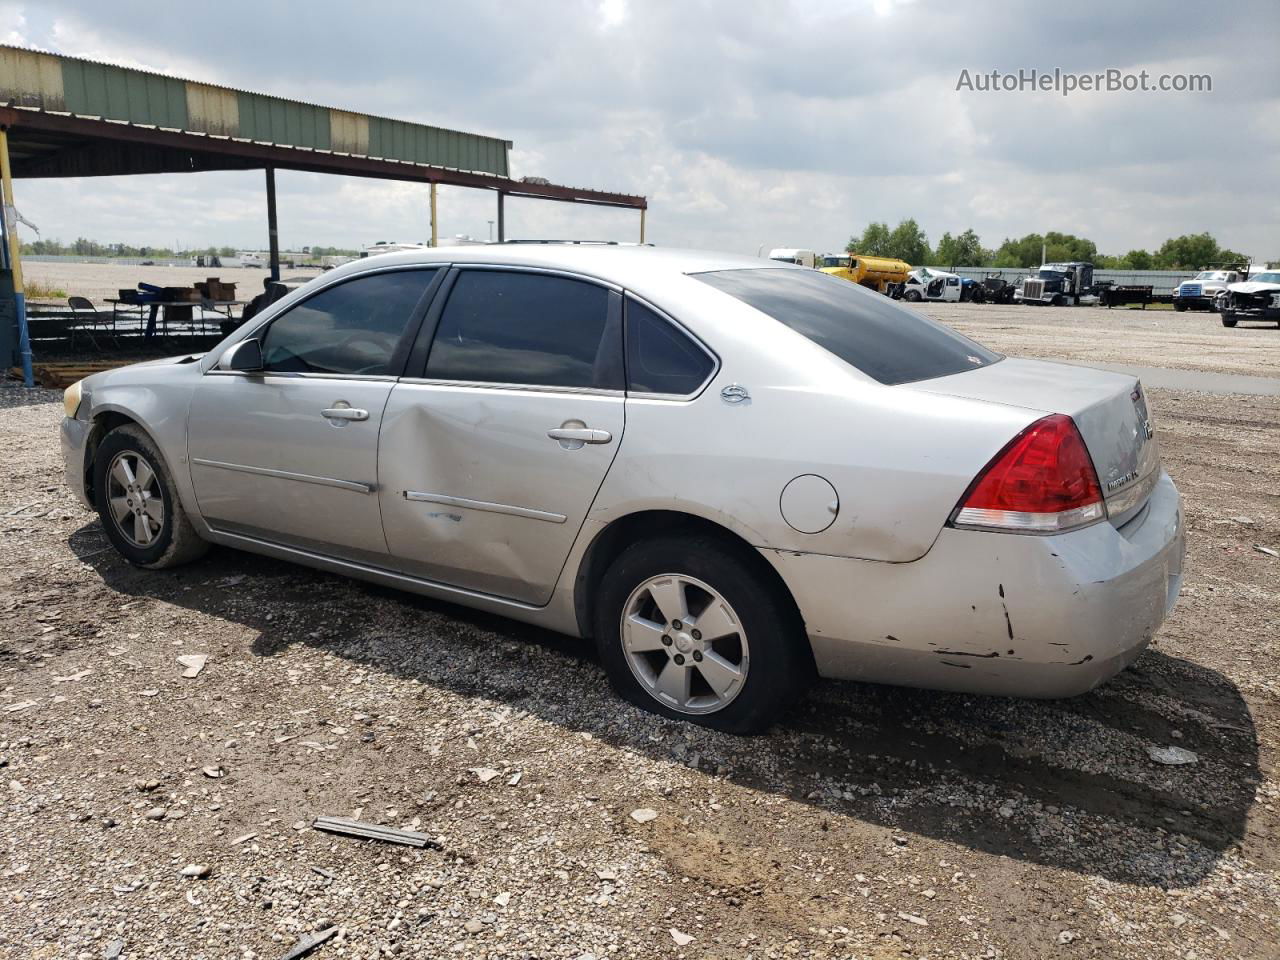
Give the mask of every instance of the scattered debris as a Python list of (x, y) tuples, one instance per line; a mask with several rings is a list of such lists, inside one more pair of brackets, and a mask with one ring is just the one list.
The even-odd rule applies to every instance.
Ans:
[(1259, 545), (1254, 545), (1253, 549), (1258, 552), (1274, 558), (1280, 558), (1280, 552), (1272, 548)]
[(378, 840), (423, 848), (443, 849), (442, 845), (424, 834), (345, 818), (321, 816), (312, 823), (313, 829), (366, 839)]
[(220, 765), (215, 765), (211, 766), (206, 766), (202, 768), (202, 773), (207, 777), (213, 779), (221, 778), (226, 775), (226, 770)]
[(305, 935), (299, 939), (289, 951), (282, 956), (281, 960), (298, 960), (339, 933), (338, 926), (330, 926), (330, 927)]
[(507, 892), (503, 892), (494, 897), (494, 903), (503, 908), (507, 907), (511, 899), (511, 893)]
[(204, 864), (196, 864), (192, 863), (184, 867), (180, 872), (183, 877), (194, 878), (205, 878), (209, 876), (211, 872), (211, 868)]
[(117, 939), (108, 943), (104, 950), (103, 955), (104, 960), (116, 960), (121, 954), (124, 948), (124, 941)]
[(38, 700), (26, 700), (6, 705), (4, 708), (4, 712), (15, 712), (29, 708), (37, 704)]
[(165, 808), (161, 807), (155, 807), (148, 810), (144, 815), (146, 819), (156, 821), (163, 820), (165, 817), (167, 812)]
[(657, 811), (650, 808), (640, 808), (632, 811), (630, 815), (632, 819), (641, 824), (650, 822), (656, 819), (658, 815)]
[(313, 864), (310, 868), (313, 872), (327, 879), (332, 880), (336, 879), (336, 874), (322, 867)]
[(489, 767), (474, 767), (469, 770), (475, 774), (481, 783), (488, 783), (499, 775), (500, 771)]
[(234, 839), (230, 843), (231, 846), (236, 846), (254, 839), (259, 835), (255, 832), (251, 832), (240, 836)]
[(185, 668), (182, 673), (182, 678), (191, 679), (197, 677), (206, 665), (209, 656), (205, 654), (185, 654), (177, 657), (177, 661)]
[(1147, 753), (1152, 760), (1158, 763), (1166, 765), (1183, 765), (1196, 763), (1198, 759), (1197, 754), (1184, 748), (1176, 746), (1159, 747), (1153, 746), (1148, 746)]
[(520, 783), (523, 773), (518, 771), (511, 776), (507, 781), (507, 785), (511, 786), (515, 786)]
[(475, 919), (469, 919), (464, 924), (464, 930), (469, 934), (473, 935), (482, 931), (485, 925), (481, 920)]
[(597, 877), (602, 881), (612, 882), (617, 880), (618, 876), (615, 871), (608, 869), (596, 870)]
[(93, 672), (88, 668), (72, 674), (64, 676), (53, 676), (53, 683), (77, 682), (81, 680), (86, 676)]
[(1059, 944), (1064, 945), (1072, 943), (1079, 936), (1074, 931), (1068, 930), (1064, 930), (1059, 933), (1057, 937), (1057, 941)]
[(923, 917), (900, 911), (896, 915), (900, 919), (918, 926), (928, 926), (928, 921)]
[(693, 942), (696, 938), (675, 928), (669, 928), (669, 933), (676, 945), (681, 947), (686, 946)]

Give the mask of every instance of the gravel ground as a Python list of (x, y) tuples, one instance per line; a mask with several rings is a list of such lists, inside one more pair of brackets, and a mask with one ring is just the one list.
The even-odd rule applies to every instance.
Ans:
[[(162, 286), (189, 286), (212, 277), (237, 284), (236, 293), (240, 299), (250, 298), (262, 292), (266, 269), (241, 267), (233, 260), (224, 260), (224, 266), (215, 268), (203, 267), (141, 266), (124, 264), (82, 263), (66, 261), (23, 261), (24, 278), (28, 281), (88, 298), (101, 306), (107, 298), (116, 298), (120, 289), (133, 287), (140, 281)], [(317, 268), (283, 268), (282, 273), (287, 277), (295, 275), (308, 279), (320, 274)], [(47, 302), (65, 305), (65, 300)]]
[[(476, 613), (220, 548), (188, 568), (161, 573), (132, 570), (109, 549), (96, 518), (63, 489), (57, 441), (58, 395), (0, 388), (6, 481), (0, 499), (0, 823), (0, 957), (280, 957), (307, 931), (338, 928), (314, 957), (733, 958), (1255, 958), (1280, 956), (1277, 745), (1280, 734), (1280, 560), (1254, 547), (1280, 548), (1280, 398), (1213, 397), (1149, 390), (1166, 462), (1186, 496), (1190, 555), (1182, 600), (1153, 647), (1134, 667), (1092, 694), (1062, 702), (1031, 702), (825, 682), (790, 720), (763, 738), (734, 738), (644, 714), (614, 699), (592, 654), (577, 642)], [(317, 815), (350, 816), (425, 832), (443, 849), (413, 849), (326, 835), (308, 827)], [(1191, 749), (1195, 764), (1162, 767), (1147, 756), (1151, 746)], [(1009, 351), (1042, 333), (1017, 330), (1005, 341), (988, 331), (983, 340)], [(185, 679), (178, 656), (207, 655), (200, 675)], [(1089, 342), (1062, 338), (1057, 355), (1090, 352)]]

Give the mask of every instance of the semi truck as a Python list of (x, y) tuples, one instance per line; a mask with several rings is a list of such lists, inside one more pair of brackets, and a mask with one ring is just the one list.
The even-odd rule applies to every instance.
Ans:
[(826, 255), (821, 258), (820, 269), (825, 273), (842, 278), (885, 294), (890, 293), (890, 285), (905, 283), (911, 269), (910, 265), (899, 259), (852, 254)]
[(1060, 306), (1069, 303), (1079, 305), (1082, 297), (1093, 295), (1093, 278), (1094, 266), (1090, 263), (1080, 262), (1043, 263), (1036, 275), (1023, 280), (1020, 298), (1021, 302)]
[(814, 251), (795, 248), (775, 248), (769, 252), (769, 259), (813, 268), (817, 267), (817, 255)]

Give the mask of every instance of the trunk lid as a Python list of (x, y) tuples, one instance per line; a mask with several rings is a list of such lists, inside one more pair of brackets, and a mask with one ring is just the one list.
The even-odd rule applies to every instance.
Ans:
[(1038, 360), (1007, 358), (990, 366), (901, 387), (928, 393), (1003, 404), (1048, 414), (1059, 413), (1071, 416), (1080, 431), (1094, 463), (1113, 524), (1122, 525), (1144, 505), (1158, 478), (1160, 459), (1142, 386), (1136, 378), (1125, 374)]

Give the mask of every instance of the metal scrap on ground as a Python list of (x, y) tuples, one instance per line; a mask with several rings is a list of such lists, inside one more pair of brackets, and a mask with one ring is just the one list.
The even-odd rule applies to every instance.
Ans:
[(298, 960), (337, 934), (340, 929), (336, 926), (332, 926), (323, 930), (308, 934), (299, 939), (291, 949), (284, 956), (280, 960)]
[(317, 818), (312, 825), (314, 829), (367, 839), (378, 840), (423, 848), (443, 849), (442, 845), (424, 834), (345, 818), (321, 816)]

